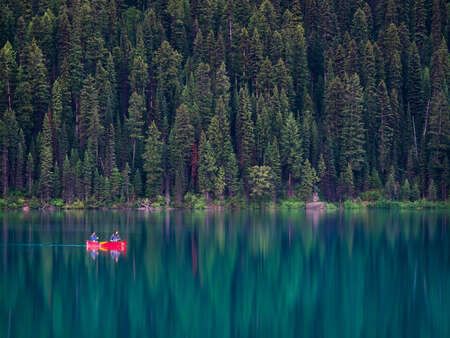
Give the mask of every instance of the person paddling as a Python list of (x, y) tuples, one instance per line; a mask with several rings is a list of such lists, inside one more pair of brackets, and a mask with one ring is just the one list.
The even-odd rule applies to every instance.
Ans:
[(116, 242), (120, 241), (120, 237), (117, 230), (112, 234), (112, 235), (110, 239), (111, 242)]
[(90, 240), (93, 242), (98, 242), (98, 237), (95, 232), (92, 232), (91, 237), (90, 235)]

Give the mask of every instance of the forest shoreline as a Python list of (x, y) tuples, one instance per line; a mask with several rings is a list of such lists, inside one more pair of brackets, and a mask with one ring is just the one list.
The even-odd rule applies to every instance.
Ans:
[[(202, 210), (217, 211), (243, 209), (254, 210), (258, 209), (275, 210), (294, 210), (307, 209), (305, 202), (293, 199), (286, 199), (277, 201), (277, 203), (272, 202), (262, 203), (246, 203), (244, 200), (239, 203), (227, 201), (217, 201), (207, 204), (202, 201), (186, 201), (180, 205), (162, 205), (158, 203), (150, 203), (145, 199), (138, 200), (131, 202), (125, 202), (105, 204), (97, 203), (90, 201), (82, 201), (78, 200), (71, 203), (66, 203), (59, 199), (55, 199), (48, 202), (42, 202), (36, 199), (26, 199), (8, 200), (0, 199), (0, 210), (19, 210), (26, 212), (33, 210), (46, 210), (50, 211), (65, 210), (125, 210), (146, 211), (150, 212), (157, 211), (182, 210)], [(401, 201), (380, 199), (376, 201), (365, 201), (359, 200), (346, 200), (341, 203), (337, 202), (325, 202), (326, 208), (320, 210), (331, 212), (341, 210), (381, 209), (404, 210), (450, 210), (450, 201), (429, 201), (424, 199), (415, 201)]]

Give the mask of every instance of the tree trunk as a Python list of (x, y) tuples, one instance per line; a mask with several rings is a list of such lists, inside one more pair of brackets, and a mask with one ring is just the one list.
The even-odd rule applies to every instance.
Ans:
[(293, 196), (292, 179), (292, 175), (290, 172), (288, 175), (288, 198), (291, 198)]

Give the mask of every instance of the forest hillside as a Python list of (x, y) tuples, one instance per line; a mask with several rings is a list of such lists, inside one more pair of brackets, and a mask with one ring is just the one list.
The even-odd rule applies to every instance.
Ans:
[(316, 189), (323, 200), (334, 201), (361, 197), (409, 200), (446, 200), (449, 194), (450, 120), (449, 99), (450, 70), (449, 59), (450, 5), (443, 0), (266, 0), (262, 1), (234, 0), (3, 0), (0, 5), (0, 150), (1, 193), (5, 199), (18, 196), (46, 201), (57, 198), (69, 203), (76, 201), (95, 201), (99, 204), (145, 198), (180, 205), (189, 196), (202, 194), (207, 202), (249, 198), (255, 201), (295, 198), (307, 201)]

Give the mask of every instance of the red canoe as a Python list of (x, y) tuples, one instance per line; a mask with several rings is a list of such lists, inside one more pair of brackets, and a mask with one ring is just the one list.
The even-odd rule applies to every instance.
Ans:
[(126, 251), (127, 245), (127, 241), (109, 242), (100, 242), (86, 241), (86, 246), (87, 250), (109, 250), (122, 251)]

